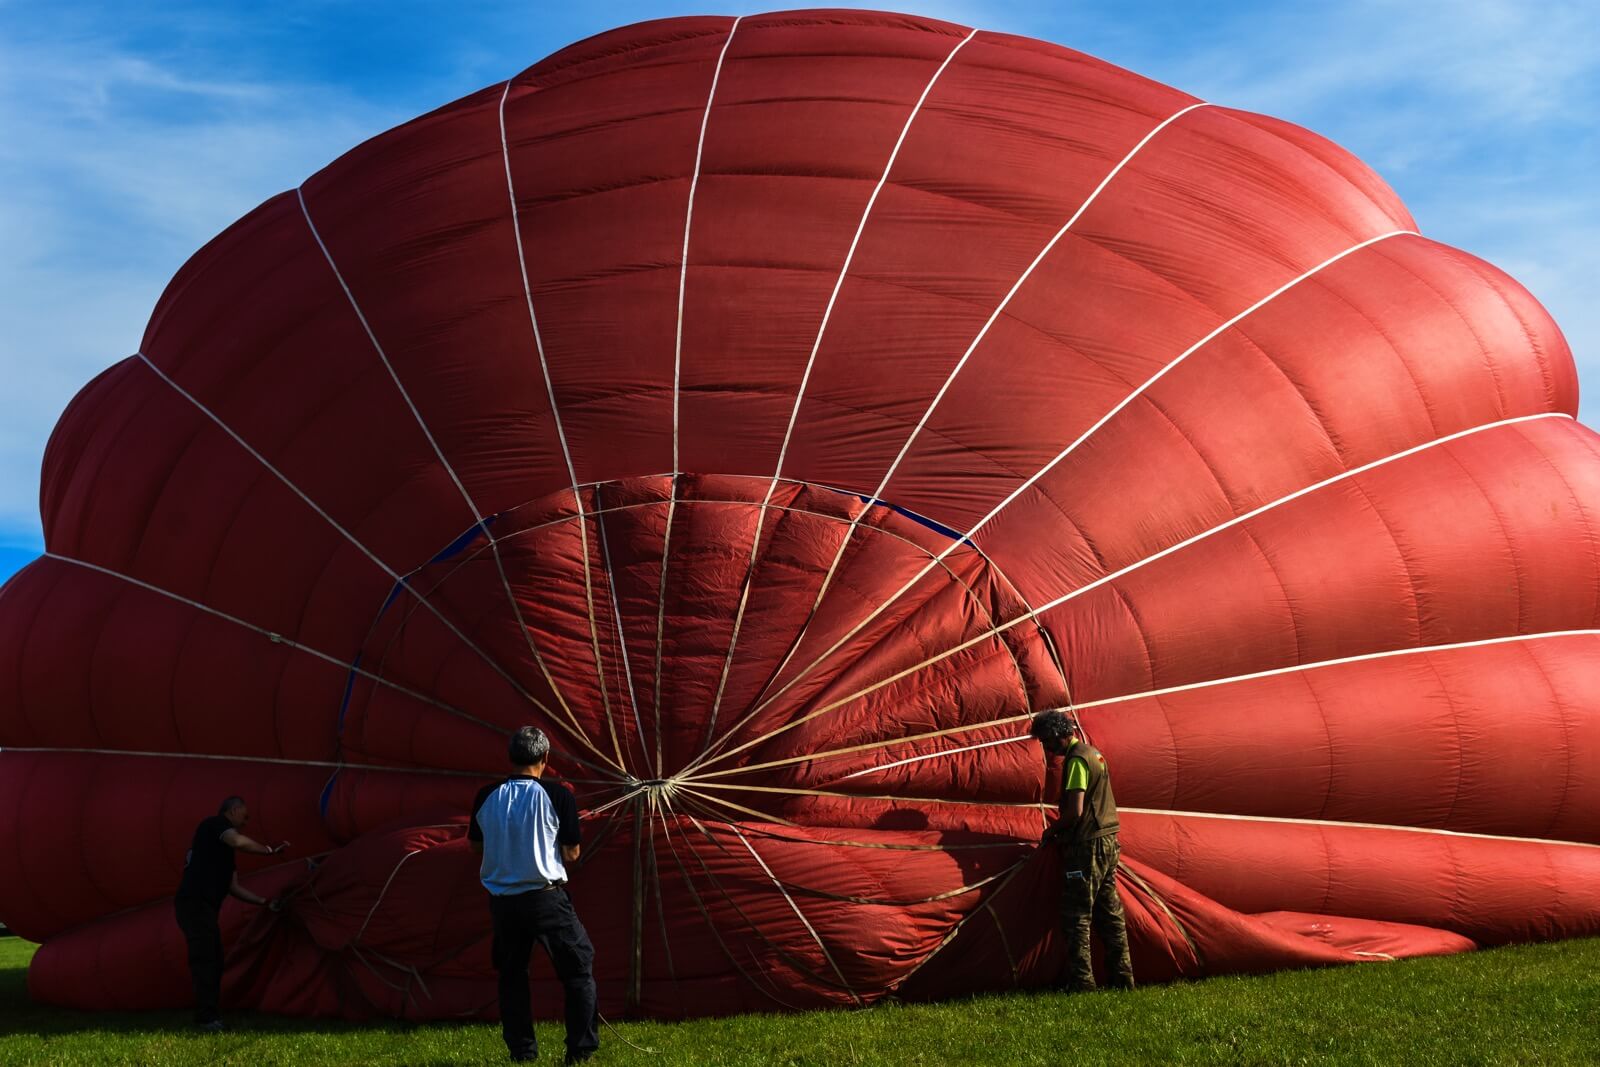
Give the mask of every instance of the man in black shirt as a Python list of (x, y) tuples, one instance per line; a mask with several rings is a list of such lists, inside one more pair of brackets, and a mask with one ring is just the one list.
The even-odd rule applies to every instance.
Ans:
[(177, 922), (185, 938), (195, 1000), (195, 1022), (203, 1029), (213, 1031), (223, 1028), (218, 1012), (223, 961), (223, 949), (218, 918), (223, 899), (230, 894), (254, 905), (268, 905), (268, 901), (239, 885), (235, 871), (235, 850), (264, 855), (279, 854), (289, 847), (288, 841), (271, 847), (258, 843), (240, 832), (250, 816), (244, 800), (232, 795), (222, 803), (218, 814), (202, 820), (195, 831), (174, 902)]

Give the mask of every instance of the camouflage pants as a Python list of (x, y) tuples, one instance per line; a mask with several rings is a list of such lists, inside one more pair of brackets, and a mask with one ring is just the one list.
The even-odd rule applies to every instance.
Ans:
[(1063, 845), (1063, 876), (1061, 906), (1061, 925), (1067, 952), (1064, 986), (1073, 991), (1087, 991), (1097, 988), (1091, 963), (1090, 926), (1099, 934), (1106, 952), (1106, 963), (1110, 984), (1131, 989), (1133, 980), (1123, 909), (1115, 884), (1115, 873), (1121, 853), (1115, 834), (1086, 843)]

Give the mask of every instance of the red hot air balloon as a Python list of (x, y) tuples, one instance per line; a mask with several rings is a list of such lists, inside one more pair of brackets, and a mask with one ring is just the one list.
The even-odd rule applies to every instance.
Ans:
[(231, 226), (182, 268), (136, 352), (89, 384), (60, 419), (43, 467), (46, 554), (4, 586), (0, 625), (0, 916), (43, 946), (29, 980), (43, 1001), (99, 1008), (181, 1004), (188, 985), (168, 899), (192, 825), (229, 792), (248, 797), (262, 835), (297, 843), (289, 861), (246, 873), (257, 892), (291, 894), (285, 914), (225, 910), (231, 1001), (286, 1013), (448, 1018), (493, 1012), (487, 912), (462, 833), (476, 787), (502, 771), (507, 733), (526, 722), (545, 729), (585, 811), (587, 844), (574, 895), (596, 942), (603, 1011), (665, 1016), (856, 1003), (1048, 983), (1058, 967), (1053, 856), (1035, 844), (1058, 785), (1024, 727), (1031, 711), (1072, 703), (1111, 763), (1124, 816), (1122, 890), (1141, 979), (1239, 972), (1600, 933), (1600, 464), (1563, 337), (1532, 297), (1493, 266), (1421, 236), (1395, 195), (1355, 158), (1301, 128), (1198, 100), (1064, 48), (905, 15), (804, 12), (644, 23), (571, 46), (513, 78), (377, 137)]

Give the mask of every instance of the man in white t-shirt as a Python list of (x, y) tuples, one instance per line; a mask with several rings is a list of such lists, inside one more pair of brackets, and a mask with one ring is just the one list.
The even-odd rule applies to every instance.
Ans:
[(581, 835), (576, 798), (563, 784), (543, 781), (550, 745), (543, 731), (525, 726), (512, 736), (508, 752), (514, 773), (504, 781), (484, 787), (477, 795), (468, 829), (470, 846), (482, 855), (479, 878), (488, 892), (493, 923), (493, 960), (499, 975), (498, 993), (503, 1035), (513, 1062), (538, 1058), (527, 974), (533, 944), (543, 945), (565, 990), (566, 1064), (588, 1060), (598, 1048), (596, 987), (592, 975), (593, 947), (568, 895), (566, 865), (580, 855)]

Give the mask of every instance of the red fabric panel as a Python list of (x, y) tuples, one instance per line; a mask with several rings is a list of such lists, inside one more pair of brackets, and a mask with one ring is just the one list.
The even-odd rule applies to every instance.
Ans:
[(1484, 945), (1600, 934), (1600, 847), (1322, 823), (1300, 823), (1125, 811), (1123, 841), (1128, 852), (1230, 907), (1253, 912), (1284, 910), (1310, 911), (1449, 929)]

